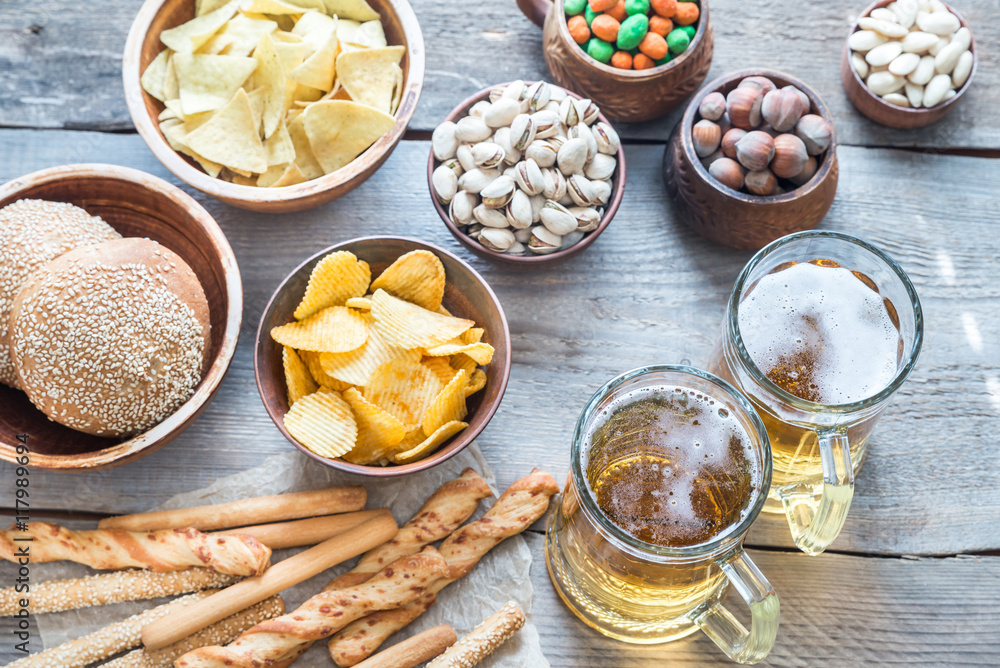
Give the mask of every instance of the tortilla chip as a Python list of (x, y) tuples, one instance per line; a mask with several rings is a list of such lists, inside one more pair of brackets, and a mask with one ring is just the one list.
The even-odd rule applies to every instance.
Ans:
[(402, 98), (404, 83), (404, 75), (402, 69), (399, 65), (394, 65), (393, 67), (396, 78), (396, 85), (391, 106), (391, 114), (395, 115), (398, 110)]
[(272, 36), (276, 44), (279, 43), (287, 43), (300, 44), (303, 39), (299, 36), (294, 34), (289, 31), (281, 30), (277, 30)]
[(265, 92), (263, 88), (256, 88), (247, 93), (256, 130), (259, 134), (264, 109), (265, 99)]
[(305, 131), (317, 161), (325, 173), (331, 173), (348, 164), (375, 142), (393, 128), (395, 121), (393, 117), (363, 104), (337, 100), (329, 100), (310, 105), (303, 114)]
[(158, 100), (162, 102), (168, 100), (164, 93), (164, 82), (168, 63), (173, 52), (169, 49), (164, 49), (150, 63), (142, 75), (140, 81), (142, 88), (149, 94)]
[(263, 102), (262, 129), (264, 138), (270, 138), (281, 122), (286, 108), (286, 80), (279, 55), (275, 43), (269, 34), (263, 34), (253, 53), (254, 60), (258, 63), (253, 75), (254, 85), (263, 90)]
[(327, 14), (359, 21), (370, 21), (379, 19), (380, 15), (364, 0), (324, 0)]
[(258, 46), (262, 37), (278, 30), (278, 23), (262, 16), (255, 17), (240, 13), (230, 20), (215, 37), (227, 37), (230, 41), (230, 46), (226, 53), (232, 55), (249, 56)]
[(369, 48), (378, 48), (387, 46), (387, 43), (383, 27), (380, 20), (372, 20), (359, 25), (357, 32), (352, 43)]
[(302, 14), (307, 10), (302, 6), (279, 0), (248, 0), (243, 9), (246, 12), (253, 12), (262, 14), (275, 15)]
[(306, 57), (322, 48), (336, 34), (338, 21), (329, 15), (314, 12), (303, 15), (296, 23), (291, 33), (302, 38), (302, 42), (306, 48)]
[(197, 54), (218, 55), (230, 55), (227, 50), (233, 45), (233, 38), (218, 32), (194, 52)]
[(305, 130), (304, 115), (298, 115), (288, 123), (288, 131), (295, 150), (295, 158), (294, 163), (306, 179), (309, 180), (323, 176), (324, 172), (313, 152), (310, 141)]
[(282, 175), (271, 187), (282, 187), (294, 185), (305, 182), (306, 178), (295, 164), (290, 164)]
[(228, 4), (229, 0), (196, 0), (196, 16), (202, 16), (212, 12)]
[(337, 36), (332, 34), (322, 47), (307, 58), (304, 62), (289, 73), (289, 78), (303, 85), (323, 91), (332, 91), (335, 72), (335, 63), (339, 52)]
[(220, 110), (209, 120), (187, 136), (186, 143), (196, 152), (208, 159), (231, 168), (262, 174), (267, 168), (266, 155), (254, 119), (248, 95), (240, 88), (230, 102)]
[(166, 121), (159, 126), (168, 142), (174, 150), (189, 156), (198, 162), (206, 173), (214, 178), (219, 176), (222, 169), (222, 165), (205, 158), (188, 146), (185, 140), (188, 134), (202, 125), (211, 117), (211, 113), (203, 113), (190, 118), (182, 122), (178, 119), (173, 119), (177, 122)]
[(180, 54), (191, 54), (205, 43), (235, 15), (239, 4), (238, 0), (234, 0), (206, 14), (197, 17), (183, 24), (160, 33), (160, 41), (166, 46)]
[(163, 83), (163, 93), (166, 100), (179, 100), (179, 87), (173, 55), (172, 54), (167, 63)]
[(227, 104), (257, 66), (257, 61), (251, 58), (236, 56), (177, 53), (172, 59), (178, 80), (179, 94), (184, 115), (187, 116), (198, 113), (218, 109)]
[(295, 159), (295, 149), (286, 126), (282, 120), (277, 129), (264, 143), (264, 147), (267, 163), (269, 168), (276, 165), (280, 165), (284, 166), (291, 162)]
[(393, 95), (397, 82), (397, 75), (391, 66), (398, 65), (405, 51), (403, 46), (388, 47), (358, 50), (341, 54), (336, 60), (336, 70), (343, 87), (355, 101), (375, 108), (389, 115), (392, 108)]

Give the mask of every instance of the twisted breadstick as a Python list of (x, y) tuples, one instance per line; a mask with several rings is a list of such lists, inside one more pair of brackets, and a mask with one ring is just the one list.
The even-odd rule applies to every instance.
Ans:
[(162, 530), (143, 533), (112, 530), (72, 531), (54, 524), (39, 522), (32, 522), (27, 524), (27, 531), (11, 530), (0, 532), (0, 558), (16, 562), (23, 549), (27, 549), (33, 563), (63, 560), (78, 562), (97, 569), (110, 570), (135, 567), (158, 572), (183, 570), (190, 567), (201, 566), (224, 573), (248, 576), (263, 572), (269, 565), (271, 550), (252, 537), (239, 535), (227, 536), (210, 536), (193, 529)]
[(341, 589), (359, 584), (366, 581), (386, 565), (401, 557), (417, 553), (425, 546), (447, 537), (474, 513), (480, 500), (491, 495), (489, 487), (479, 474), (471, 468), (466, 468), (460, 477), (444, 484), (429, 497), (415, 516), (402, 527), (394, 538), (366, 553), (352, 570), (343, 574), (328, 584), (323, 590)]
[(343, 628), (332, 637), (329, 643), (330, 655), (339, 666), (352, 666), (369, 656), (390, 636), (418, 617), (434, 602), (436, 595), (443, 587), (468, 573), (489, 550), (506, 538), (520, 533), (545, 514), (551, 497), (559, 491), (558, 485), (548, 473), (536, 469), (529, 475), (514, 482), (481, 519), (466, 525), (449, 536), (440, 547), (440, 552), (447, 562), (449, 569), (448, 577), (434, 582), (421, 597), (399, 609), (376, 612)]
[(289, 660), (299, 656), (308, 643), (328, 636), (352, 621), (372, 611), (399, 607), (417, 598), (438, 580), (447, 577), (449, 570), (444, 558), (432, 547), (427, 547), (421, 553), (402, 558), (392, 563), (365, 583), (351, 588), (318, 593), (295, 610), (281, 617), (264, 622), (248, 630), (227, 646), (203, 647), (187, 653), (175, 662), (176, 668), (257, 668), (261, 666), (286, 665)]

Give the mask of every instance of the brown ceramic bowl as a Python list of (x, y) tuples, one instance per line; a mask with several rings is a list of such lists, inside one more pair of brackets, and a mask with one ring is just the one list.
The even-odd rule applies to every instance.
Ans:
[[(433, 170), (440, 164), (431, 151), (428, 160), (428, 186), (431, 199), (440, 217), (457, 240), (478, 256), (505, 264), (529, 267), (557, 264), (582, 251), (592, 244), (607, 227), (618, 210), (624, 194), (626, 174), (624, 148), (620, 147), (616, 156), (618, 162), (616, 170), (612, 178), (612, 192), (608, 203), (604, 206), (605, 212), (597, 228), (587, 234), (577, 244), (546, 255), (537, 255), (529, 252), (522, 256), (512, 255), (498, 252), (488, 249), (460, 229), (452, 220), (447, 210), (434, 194), (432, 179)], [(504, 83), (481, 90), (462, 102), (444, 120), (454, 122), (467, 115), (470, 108), (479, 101), (488, 99), (490, 90), (508, 85)], [(598, 115), (598, 120), (611, 124), (602, 112)], [(580, 95), (567, 90), (568, 95), (581, 100)]]
[(758, 196), (731, 189), (713, 178), (694, 151), (691, 133), (701, 101), (711, 92), (718, 91), (725, 95), (747, 77), (757, 75), (769, 78), (780, 88), (789, 85), (795, 85), (809, 97), (811, 104), (810, 113), (819, 115), (834, 125), (829, 109), (815, 91), (800, 80), (778, 71), (763, 69), (747, 69), (728, 74), (709, 83), (690, 102), (681, 121), (676, 125), (668, 142), (664, 157), (663, 168), (667, 190), (687, 225), (700, 234), (719, 244), (746, 250), (757, 250), (774, 240), (790, 233), (815, 228), (826, 215), (835, 197), (839, 170), (836, 155), (837, 144), (835, 130), (831, 142), (814, 176), (805, 184), (783, 194), (768, 196)]
[[(277, 289), (262, 314), (255, 345), (254, 366), (258, 389), (267, 412), (280, 432), (300, 451), (325, 466), (348, 472), (378, 477), (397, 476), (428, 469), (454, 456), (472, 442), (484, 429), (499, 407), (508, 382), (511, 360), (510, 336), (506, 317), (498, 298), (483, 278), (470, 266), (453, 254), (432, 244), (405, 237), (374, 236), (348, 240), (327, 248), (308, 259), (289, 274)], [(424, 459), (406, 465), (370, 466), (353, 464), (341, 459), (329, 459), (316, 454), (298, 442), (284, 427), (283, 419), (289, 408), (282, 362), (282, 347), (269, 336), (272, 328), (294, 321), (293, 313), (303, 294), (314, 266), (329, 253), (345, 249), (370, 264), (373, 279), (400, 256), (414, 250), (432, 251), (444, 264), (447, 280), (443, 303), (454, 315), (474, 320), (485, 332), (483, 340), (495, 348), (494, 359), (484, 368), (487, 378), (486, 387), (468, 398), (468, 427), (457, 434), (436, 451)]]
[(211, 334), (207, 355), (212, 364), (192, 397), (169, 417), (145, 433), (126, 440), (88, 435), (51, 421), (31, 403), (25, 393), (0, 384), (0, 460), (16, 462), (18, 436), (26, 434), (32, 468), (62, 470), (99, 470), (133, 462), (159, 449), (181, 434), (202, 412), (215, 394), (235, 352), (241, 322), (243, 297), (239, 270), (229, 243), (212, 217), (189, 195), (161, 179), (134, 169), (109, 165), (85, 164), (49, 168), (20, 177), (0, 186), (0, 208), (25, 197), (72, 203), (102, 218), (124, 236), (149, 237), (177, 253), (190, 265), (202, 284), (210, 308)]
[[(904, 129), (912, 129), (926, 126), (940, 120), (956, 106), (960, 99), (969, 88), (976, 73), (978, 62), (978, 54), (973, 33), (971, 48), (973, 55), (973, 67), (968, 79), (952, 98), (931, 108), (905, 108), (887, 102), (870, 91), (850, 63), (851, 50), (845, 41), (841, 62), (841, 76), (844, 88), (850, 101), (863, 115), (880, 124), (890, 127)], [(880, 0), (868, 6), (859, 18), (869, 16), (872, 10), (889, 5), (892, 0)], [(962, 26), (971, 29), (965, 19), (950, 5), (945, 5), (958, 18)], [(856, 32), (859, 28), (855, 20), (850, 33)]]
[(146, 93), (140, 85), (140, 75), (164, 47), (158, 38), (161, 32), (192, 19), (195, 11), (195, 0), (146, 0), (132, 24), (125, 47), (123, 59), (123, 74), (126, 103), (134, 125), (147, 146), (162, 163), (179, 178), (194, 187), (233, 206), (256, 211), (277, 212), (298, 211), (315, 207), (343, 196), (368, 179), (387, 159), (401, 139), (416, 108), (424, 77), (424, 47), (422, 34), (414, 12), (406, 0), (369, 0), (372, 7), (381, 14), (385, 34), (389, 45), (405, 45), (406, 51), (401, 63), (404, 75), (404, 88), (394, 127), (348, 165), (334, 172), (300, 184), (278, 188), (261, 188), (241, 185), (210, 177), (191, 159), (173, 150), (160, 131), (157, 117), (164, 107), (162, 103)]
[(711, 66), (714, 38), (709, 13), (708, 0), (699, 0), (700, 14), (695, 37), (685, 52), (664, 65), (644, 70), (624, 70), (601, 63), (588, 55), (570, 36), (562, 0), (516, 0), (525, 15), (543, 30), (543, 55), (554, 81), (565, 88), (577, 91), (595, 101), (610, 119), (620, 122), (638, 122), (660, 117), (679, 107), (703, 82)]

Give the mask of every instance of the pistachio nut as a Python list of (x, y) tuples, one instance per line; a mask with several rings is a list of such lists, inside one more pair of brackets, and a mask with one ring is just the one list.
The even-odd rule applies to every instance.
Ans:
[(530, 115), (535, 122), (536, 128), (535, 140), (543, 139), (557, 135), (561, 132), (562, 127), (557, 113), (546, 110), (542, 110)]
[(490, 209), (503, 209), (511, 199), (516, 188), (514, 179), (506, 175), (502, 175), (484, 188), (480, 193), (482, 205)]
[(610, 199), (612, 191), (612, 187), (609, 180), (598, 180), (596, 181), (592, 181), (595, 191), (595, 195), (597, 203), (602, 204), (607, 204)]
[(587, 147), (586, 161), (591, 161), (598, 152), (596, 140), (589, 126), (582, 122), (569, 129), (567, 134), (569, 138), (578, 138), (583, 140)]
[(530, 145), (535, 138), (537, 129), (534, 120), (527, 114), (519, 114), (513, 121), (510, 126), (510, 135), (513, 148), (517, 150), (523, 150)]
[(558, 148), (553, 145), (550, 141), (537, 139), (525, 149), (524, 154), (525, 158), (532, 159), (540, 167), (552, 167), (556, 163)]
[(490, 90), (488, 98), (491, 103), (495, 102), (503, 97), (506, 87), (504, 86), (496, 86)]
[(483, 119), (486, 124), (492, 128), (507, 127), (520, 112), (520, 102), (507, 98), (502, 98), (491, 104), (487, 103), (490, 108), (483, 114)]
[(472, 105), (467, 115), (479, 118), (484, 118), (485, 114), (490, 110), (491, 104), (485, 100), (481, 100)]
[(516, 241), (512, 232), (508, 229), (492, 228), (484, 228), (481, 233), (479, 240), (484, 247), (497, 252), (504, 252)]
[(532, 235), (528, 242), (528, 247), (530, 251), (536, 254), (547, 254), (552, 253), (560, 249), (562, 242), (561, 236), (553, 233), (543, 226), (536, 226), (532, 228)]
[(495, 132), (492, 141), (503, 149), (505, 154), (504, 161), (505, 163), (513, 165), (521, 159), (522, 152), (514, 149), (510, 141), (510, 131), (508, 127), (500, 127)]
[(587, 143), (582, 139), (577, 137), (569, 139), (558, 149), (557, 160), (558, 167), (564, 174), (568, 175), (582, 172), (587, 159)]
[(551, 97), (550, 86), (547, 82), (539, 81), (527, 88), (525, 95), (528, 101), (528, 107), (530, 112), (536, 112), (545, 108)]
[(441, 162), (441, 165), (447, 167), (455, 172), (456, 176), (460, 176), (465, 171), (460, 162), (456, 157), (452, 157)]
[(453, 170), (442, 164), (437, 167), (432, 174), (432, 184), (436, 195), (438, 199), (442, 204), (446, 205), (450, 203), (458, 190), (458, 178), (456, 174)]
[(554, 100), (555, 99), (550, 99), (549, 103), (546, 105), (545, 110), (554, 112), (558, 115), (560, 111), (560, 101)]
[(485, 169), (475, 168), (465, 172), (458, 180), (458, 185), (460, 189), (465, 190), (471, 193), (479, 194), (481, 191), (495, 180), (500, 177), (499, 171), (495, 169)]
[(600, 153), (611, 155), (616, 155), (620, 147), (620, 139), (617, 133), (609, 124), (602, 122), (598, 122), (591, 127)]
[(467, 234), (474, 239), (478, 240), (481, 234), (483, 229), (485, 229), (483, 225), (478, 223), (472, 223), (467, 229)]
[(575, 203), (567, 191), (567, 192), (564, 196), (557, 200), (557, 204), (558, 203), (565, 207), (575, 206)]
[(528, 227), (530, 228), (516, 229), (513, 231), (515, 236), (515, 240), (523, 244), (527, 244), (530, 239), (532, 235), (532, 228)]
[(523, 255), (527, 252), (527, 248), (523, 243), (518, 240), (515, 240), (506, 251), (506, 254), (511, 255)]
[(509, 226), (504, 212), (489, 208), (483, 205), (478, 205), (473, 210), (474, 218), (481, 224), (486, 227), (501, 228), (505, 228)]
[(476, 169), (477, 165), (471, 151), (471, 145), (467, 144), (461, 144), (456, 151), (456, 158), (459, 162), (465, 172)]
[(492, 131), (482, 119), (472, 116), (467, 116), (456, 122), (455, 136), (460, 142), (469, 143), (474, 143), (486, 140), (492, 135)]
[(432, 151), (436, 159), (443, 161), (455, 155), (460, 143), (456, 135), (457, 124), (447, 121), (436, 127), (432, 134)]
[(455, 224), (460, 226), (467, 225), (474, 221), (473, 210), (478, 204), (478, 199), (475, 194), (462, 190), (457, 192), (451, 202), (449, 209), (449, 214), (452, 220)]
[(565, 127), (560, 124), (560, 133), (552, 137), (546, 139), (556, 150), (556, 151), (564, 145), (568, 138), (565, 133)]
[(566, 207), (550, 199), (545, 202), (540, 215), (542, 224), (550, 231), (561, 236), (577, 229), (577, 219), (570, 213)]
[(561, 171), (554, 168), (542, 170), (544, 182), (542, 193), (547, 199), (557, 200), (563, 197), (566, 193), (567, 184), (566, 179)]
[(601, 180), (609, 178), (613, 175), (617, 165), (617, 160), (610, 155), (602, 153), (597, 153), (585, 167), (584, 173), (589, 179), (596, 180)]
[(530, 196), (529, 199), (532, 209), (532, 223), (539, 223), (541, 210), (546, 200), (545, 196), (540, 194), (534, 196)]
[(577, 206), (590, 206), (596, 203), (596, 192), (590, 180), (580, 174), (573, 174), (567, 180), (567, 193)]
[(503, 148), (496, 144), (491, 142), (481, 142), (471, 147), (471, 154), (476, 166), (488, 168), (497, 167), (504, 161), (505, 155)]
[(597, 119), (600, 112), (599, 108), (589, 99), (581, 99), (574, 102), (579, 121), (583, 122), (588, 125), (593, 124)]
[(505, 167), (502, 173), (502, 175), (510, 177), (511, 179), (515, 179), (516, 175), (516, 168), (512, 165), (508, 166), (504, 163)]
[(569, 247), (576, 244), (584, 238), (585, 233), (578, 230), (566, 235), (562, 238), (563, 243), (563, 247)]
[(507, 204), (505, 213), (509, 225), (513, 228), (518, 229), (522, 229), (530, 227), (532, 220), (532, 210), (531, 203), (528, 196), (523, 192), (518, 190), (513, 193), (512, 199)]
[(519, 102), (525, 98), (526, 86), (522, 80), (515, 80), (507, 85), (503, 92), (502, 97)]
[(568, 97), (566, 90), (559, 86), (554, 85), (550, 85), (550, 104), (554, 103), (558, 104)]
[(517, 185), (526, 195), (536, 195), (542, 192), (545, 182), (541, 170), (536, 162), (531, 157), (515, 164), (515, 173), (514, 177)]
[(576, 218), (577, 224), (577, 232), (585, 233), (592, 231), (598, 227), (601, 217), (597, 210), (591, 207), (575, 206), (568, 209), (571, 214)]

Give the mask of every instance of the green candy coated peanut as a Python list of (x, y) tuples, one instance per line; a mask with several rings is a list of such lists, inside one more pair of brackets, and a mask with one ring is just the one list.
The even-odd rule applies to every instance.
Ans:
[(690, 44), (691, 39), (685, 31), (681, 28), (677, 28), (669, 33), (666, 40), (668, 45), (669, 51), (674, 54), (679, 54), (684, 52)]
[(605, 41), (598, 38), (592, 38), (587, 45), (587, 51), (588, 55), (602, 63), (608, 63), (611, 59), (615, 50), (613, 46)]
[(648, 14), (650, 10), (650, 4), (649, 0), (625, 0), (625, 10), (627, 15), (630, 16), (638, 14)]
[(590, 8), (589, 3), (586, 3), (585, 6), (584, 14), (588, 27), (592, 24), (594, 18), (600, 14), (595, 12)]
[(681, 30), (685, 32), (692, 41), (695, 37), (696, 31), (696, 26), (683, 26), (679, 28)]
[(673, 59), (673, 55), (669, 53), (664, 57), (658, 60), (654, 60), (654, 64), (657, 66), (663, 65), (669, 62)]
[(587, 5), (587, 0), (564, 0), (564, 9), (567, 16), (577, 15), (584, 11), (584, 9)]
[(621, 25), (617, 39), (617, 45), (620, 50), (628, 50), (638, 46), (648, 31), (648, 17), (641, 14), (636, 14), (627, 18)]

